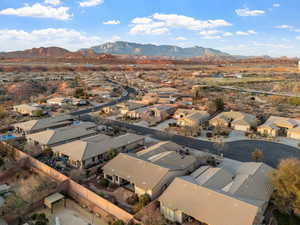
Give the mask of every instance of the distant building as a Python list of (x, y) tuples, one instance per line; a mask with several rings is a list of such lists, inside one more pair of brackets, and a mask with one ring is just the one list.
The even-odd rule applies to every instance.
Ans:
[(13, 110), (16, 112), (20, 113), (22, 115), (29, 115), (31, 116), (35, 113), (33, 112), (42, 111), (42, 109), (39, 105), (35, 104), (23, 104), (21, 105), (17, 105), (13, 107)]

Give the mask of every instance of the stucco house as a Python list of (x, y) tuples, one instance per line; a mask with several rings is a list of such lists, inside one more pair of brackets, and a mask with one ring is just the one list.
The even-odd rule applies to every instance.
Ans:
[(106, 164), (103, 168), (105, 178), (111, 182), (120, 185), (124, 185), (129, 188), (137, 194), (141, 195), (146, 193), (153, 199), (159, 196), (167, 187), (175, 177), (184, 175), (193, 172), (199, 165), (199, 161), (195, 156), (187, 154), (182, 149), (182, 147), (174, 143), (168, 142), (162, 142), (136, 154), (126, 154), (122, 153)]
[(92, 129), (87, 129), (86, 127), (78, 126), (66, 126), (68, 127), (64, 127), (55, 129), (50, 129), (46, 130), (36, 133), (26, 135), (26, 138), (28, 142), (36, 145), (40, 145), (43, 149), (51, 148), (55, 146), (61, 145), (66, 143), (84, 138), (97, 134), (97, 131), (96, 131)]
[(47, 129), (52, 129), (66, 126), (72, 124), (74, 120), (74, 117), (70, 115), (58, 115), (60, 116), (50, 117), (38, 120), (32, 120), (24, 122), (13, 124), (13, 125), (15, 132), (19, 133), (24, 135), (37, 132), (43, 131)]
[(144, 119), (148, 121), (159, 122), (163, 121), (167, 119), (173, 115), (176, 110), (176, 107), (172, 105), (164, 104), (159, 104), (155, 105), (148, 107), (148, 111), (147, 112), (145, 115)]
[(250, 114), (236, 111), (232, 111), (228, 112), (223, 112), (219, 114), (208, 122), (210, 125), (216, 127), (230, 127), (234, 129), (234, 130), (238, 130), (248, 132), (253, 128), (257, 128), (258, 121), (256, 117)]
[(125, 102), (117, 104), (117, 107), (122, 115), (126, 115), (128, 112), (136, 109), (141, 108), (145, 106), (144, 104), (135, 102), (133, 101), (128, 101), (126, 102)]
[(16, 112), (21, 114), (22, 115), (28, 115), (32, 116), (34, 113), (34, 112), (38, 111), (42, 111), (43, 112), (42, 106), (41, 108), (38, 104), (23, 104), (19, 105), (13, 106), (13, 110)]
[(179, 109), (175, 112), (174, 117), (176, 120), (177, 118), (177, 123), (179, 126), (188, 127), (197, 127), (202, 124), (206, 122), (209, 119), (210, 115), (208, 112), (204, 111), (193, 110), (183, 109)]
[(260, 134), (269, 136), (274, 137), (281, 136), (285, 136), (289, 138), (296, 139), (300, 140), (300, 120), (298, 119), (289, 118), (283, 117), (271, 116), (266, 122), (257, 128), (257, 130)]
[(57, 105), (61, 106), (66, 104), (70, 102), (70, 99), (69, 98), (61, 97), (54, 97), (56, 98), (52, 98), (47, 100), (47, 104), (52, 105)]
[(81, 168), (85, 169), (103, 162), (106, 158), (107, 153), (111, 148), (119, 152), (124, 152), (131, 151), (139, 147), (144, 145), (145, 137), (133, 134), (127, 134), (113, 138), (109, 136), (102, 134), (98, 134), (98, 135), (75, 141), (51, 148), (54, 153), (68, 158), (68, 163), (73, 166), (77, 168)]
[(226, 159), (217, 167), (203, 166), (198, 169), (189, 176), (185, 176), (176, 178), (159, 198), (161, 213), (169, 220), (174, 222), (183, 223), (191, 219), (193, 219), (199, 222), (211, 225), (261, 225), (264, 218), (264, 214), (273, 190), (268, 175), (273, 169), (262, 163), (244, 163)]

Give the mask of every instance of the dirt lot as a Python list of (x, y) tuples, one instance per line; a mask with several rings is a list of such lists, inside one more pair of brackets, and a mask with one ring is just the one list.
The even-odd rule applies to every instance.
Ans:
[(67, 200), (67, 206), (65, 209), (62, 203), (62, 202), (55, 205), (54, 211), (52, 215), (50, 209), (41, 209), (35, 212), (36, 213), (45, 213), (50, 222), (49, 221), (49, 225), (56, 225), (55, 221), (56, 217), (58, 217), (61, 225), (86, 225), (90, 224), (97, 225), (108, 225), (104, 221), (96, 216), (85, 209), (82, 208), (77, 204), (73, 201), (69, 200)]

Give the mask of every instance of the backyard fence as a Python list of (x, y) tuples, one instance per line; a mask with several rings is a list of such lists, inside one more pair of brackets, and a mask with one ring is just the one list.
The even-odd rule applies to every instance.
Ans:
[[(5, 142), (0, 142), (0, 147), (4, 148), (8, 151), (11, 151), (17, 161), (21, 161), (26, 162), (26, 166), (33, 169), (37, 172), (41, 172), (45, 174), (61, 184), (60, 186), (59, 192), (63, 192), (72, 198), (81, 205), (85, 206), (95, 213), (102, 216), (104, 218), (110, 215), (127, 222), (133, 219), (133, 215), (129, 214), (129, 213), (110, 202), (104, 198), (98, 195), (87, 188), (77, 183), (70, 178), (62, 174), (56, 170), (43, 163), (27, 154), (17, 149)], [(43, 200), (46, 196), (43, 196)], [(36, 204), (39, 206), (41, 204)], [(50, 195), (51, 193), (47, 194)]]

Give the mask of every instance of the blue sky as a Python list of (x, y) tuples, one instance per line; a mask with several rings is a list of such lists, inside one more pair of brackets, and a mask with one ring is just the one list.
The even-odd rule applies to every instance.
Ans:
[(122, 40), (142, 43), (165, 44), (177, 45), (187, 47), (195, 45), (219, 49), (232, 54), (245, 55), (300, 56), (300, 4), (299, 0), (222, 0), (157, 0), (68, 0), (0, 0), (0, 51), (20, 50), (35, 47), (59, 46), (72, 50), (88, 47), (110, 41)]

